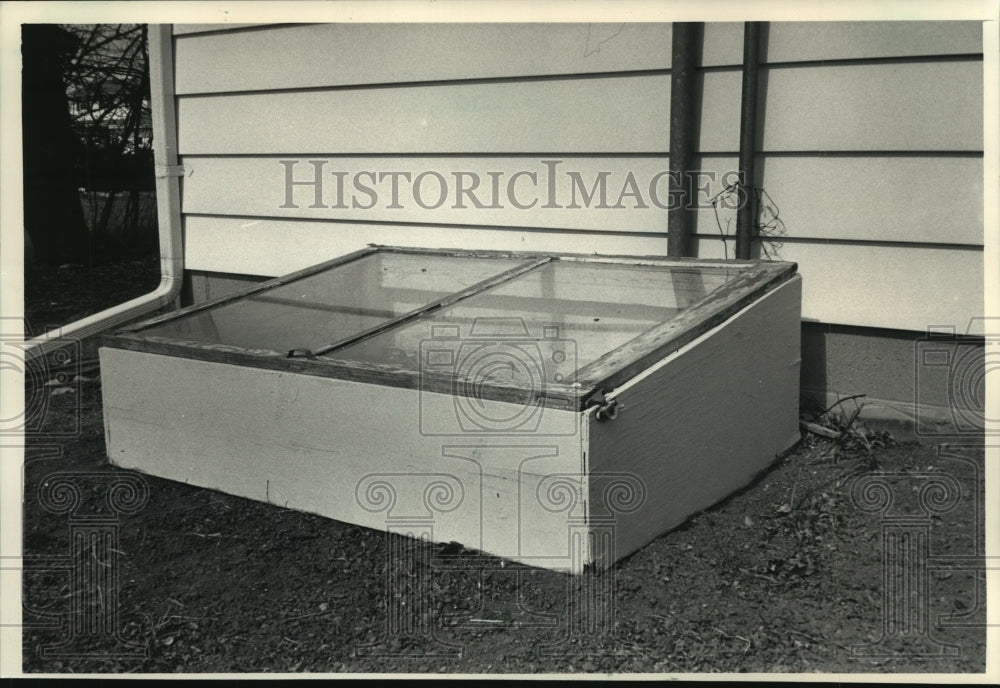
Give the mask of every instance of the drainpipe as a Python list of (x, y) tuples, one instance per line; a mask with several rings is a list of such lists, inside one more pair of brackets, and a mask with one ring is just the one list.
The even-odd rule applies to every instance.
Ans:
[(149, 59), (154, 161), (158, 220), (161, 281), (154, 291), (69, 324), (28, 341), (26, 350), (29, 360), (64, 345), (69, 338), (80, 339), (114, 327), (146, 313), (165, 307), (175, 302), (180, 293), (183, 275), (183, 259), (181, 227), (179, 178), (183, 171), (177, 164), (177, 143), (175, 118), (172, 40), (172, 27), (168, 24), (149, 26)]
[(742, 92), (739, 153), (739, 194), (740, 206), (737, 212), (736, 241), (735, 250), (737, 259), (745, 260), (750, 258), (750, 251), (756, 217), (756, 207), (754, 190), (756, 145), (760, 22), (744, 22), (744, 50), (742, 80)]
[(668, 257), (687, 257), (693, 255), (691, 238), (693, 234), (694, 214), (691, 201), (691, 183), (690, 174), (697, 130), (697, 115), (695, 107), (695, 78), (699, 60), (700, 38), (702, 24), (693, 22), (674, 22), (672, 27), (671, 96), (670, 127), (669, 175), (670, 185), (670, 209), (668, 213)]

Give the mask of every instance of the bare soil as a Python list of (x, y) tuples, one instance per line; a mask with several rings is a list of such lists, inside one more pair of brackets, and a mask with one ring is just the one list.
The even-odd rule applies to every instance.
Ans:
[[(405, 673), (978, 672), (985, 671), (985, 576), (983, 560), (983, 451), (980, 443), (902, 442), (862, 427), (839, 443), (810, 434), (747, 488), (657, 539), (605, 572), (576, 576), (534, 569), (449, 545), (416, 541), (147, 475), (135, 481), (141, 492), (108, 498), (108, 486), (125, 474), (109, 465), (105, 457), (99, 371), (85, 345), (73, 359), (54, 357), (28, 378), (29, 428), (24, 476), (24, 608), (23, 669), (27, 672), (310, 672)], [(845, 429), (836, 416), (810, 417), (837, 431)], [(55, 489), (64, 478), (76, 486), (77, 494)], [(111, 511), (132, 499), (133, 514)], [(885, 512), (876, 509), (887, 494), (893, 500)]]
[(160, 280), (158, 256), (135, 256), (127, 259), (90, 264), (71, 263), (60, 265), (38, 263), (25, 265), (24, 296), (25, 331), (30, 336), (35, 336), (152, 291)]

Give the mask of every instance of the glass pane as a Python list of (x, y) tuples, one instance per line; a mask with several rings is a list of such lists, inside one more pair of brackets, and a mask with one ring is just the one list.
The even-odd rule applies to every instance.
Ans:
[(526, 384), (538, 383), (532, 376), (559, 382), (570, 382), (570, 374), (648, 330), (672, 318), (742, 272), (740, 268), (673, 268), (558, 261), (548, 264), (414, 321), (327, 355), (334, 359), (398, 365), (414, 371), (423, 366), (444, 372), (480, 375), (491, 365), (491, 374)]
[(284, 352), (294, 348), (316, 349), (357, 333), (440, 299), (523, 263), (516, 259), (471, 258), (379, 252), (326, 271), (143, 331), (143, 335), (159, 335), (178, 339)]

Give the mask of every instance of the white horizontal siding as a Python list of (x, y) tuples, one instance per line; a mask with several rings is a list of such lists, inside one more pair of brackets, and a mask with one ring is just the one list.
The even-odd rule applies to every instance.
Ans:
[(330, 223), (309, 221), (222, 217), (188, 216), (184, 218), (186, 269), (254, 275), (277, 276), (362, 248), (371, 243), (435, 248), (496, 249), (536, 251), (567, 251), (584, 253), (666, 255), (666, 234), (627, 235), (619, 233), (512, 230), (488, 227)]
[[(280, 27), (251, 36), (241, 32), (217, 35), (193, 35), (177, 39), (176, 81), (178, 94), (206, 93), (489, 78), (666, 69), (670, 67), (671, 35), (670, 24), (461, 24), (329, 24)], [(249, 61), (258, 68), (244, 69)]]
[[(922, 330), (934, 325), (962, 326), (983, 311), (983, 254), (980, 250), (862, 244), (786, 243), (777, 250), (781, 259), (796, 262), (803, 277), (803, 319), (877, 327)], [(195, 270), (277, 276), (362, 248), (370, 243), (428, 247), (652, 255), (665, 254), (666, 235), (587, 234), (466, 227), (436, 227), (405, 225), (338, 224), (290, 220), (262, 220), (192, 216), (185, 219), (186, 268)], [(723, 243), (711, 237), (699, 237), (696, 242), (699, 258), (724, 258)], [(727, 247), (732, 258), (732, 241)]]
[(983, 241), (983, 206), (982, 159), (974, 157), (931, 157), (925, 156), (771, 157), (762, 154), (757, 161), (758, 181), (777, 208), (787, 236), (795, 238), (966, 244), (981, 245)]
[[(662, 233), (667, 228), (669, 197), (667, 157), (490, 157), (304, 157), (287, 159), (279, 156), (255, 158), (187, 157), (182, 160), (186, 172), (183, 205), (184, 213), (346, 221), (523, 226), (578, 230)], [(757, 163), (760, 181), (778, 210), (785, 236), (797, 238), (966, 244), (982, 245), (982, 159), (973, 157), (760, 157)], [(735, 213), (731, 204), (712, 211), (711, 200), (736, 179), (737, 157), (707, 157), (699, 163), (697, 233), (714, 235)], [(315, 207), (317, 185), (284, 186), (290, 169), (293, 182), (315, 182), (318, 166), (322, 207)], [(439, 174), (446, 184), (441, 206), (441, 180), (427, 173)], [(601, 179), (606, 193), (603, 205), (599, 197)], [(471, 193), (458, 194), (459, 183), (466, 190), (476, 184)], [(948, 189), (948, 203), (941, 203), (942, 190)], [(498, 179), (495, 197), (491, 180)], [(516, 206), (534, 204), (530, 210)]]
[[(181, 154), (439, 153), (632, 152), (661, 151), (669, 147), (670, 75), (641, 75), (597, 78), (462, 84), (183, 97), (178, 100), (179, 146)], [(960, 62), (773, 68), (761, 74), (766, 103), (761, 114), (763, 151), (976, 151), (982, 147), (981, 62)], [(738, 148), (741, 74), (734, 71), (704, 73), (700, 151), (735, 152)]]
[[(952, 325), (963, 333), (970, 320), (983, 314), (983, 254), (981, 250), (956, 249), (930, 246), (890, 246), (866, 244), (788, 243), (783, 244), (776, 252), (781, 259), (796, 262), (803, 279), (802, 318), (807, 321), (922, 331), (941, 325)], [(721, 242), (703, 238), (699, 243), (699, 257), (714, 258), (723, 256)], [(733, 255), (733, 243), (729, 242), (729, 257)]]
[[(529, 24), (334, 24), (279, 25), (250, 35), (245, 32), (202, 34), (252, 26), (245, 24), (176, 25), (176, 94), (191, 94), (483, 78), (517, 77), (664, 69), (671, 68), (671, 24), (662, 23), (591, 24), (577, 23)], [(773, 22), (768, 25), (760, 56), (764, 63), (957, 55), (981, 53), (982, 26), (975, 22), (897, 22)], [(743, 25), (740, 21), (705, 24), (701, 65), (708, 67), (741, 65)], [(257, 68), (244, 68), (249, 61)]]
[[(289, 198), (284, 185), (290, 167), (295, 181), (315, 180), (315, 167), (308, 156), (283, 165), (280, 158), (184, 158), (185, 180), (184, 212), (202, 214), (444, 224), (469, 224), (583, 229), (599, 231), (665, 232), (668, 210), (656, 206), (669, 204), (667, 157), (611, 157), (515, 158), (452, 157), (322, 158), (322, 195), (326, 208), (314, 208), (316, 186), (311, 185), (294, 187), (290, 199), (297, 208), (282, 207)], [(620, 209), (615, 207), (631, 172), (647, 209), (637, 208), (637, 199), (622, 197)], [(475, 179), (479, 187), (471, 193), (482, 205), (498, 207), (477, 208), (467, 193), (459, 198), (458, 183), (468, 189)], [(409, 175), (410, 181), (397, 176), (397, 203), (393, 203), (392, 177), (385, 176), (376, 184), (372, 179), (395, 172)], [(427, 173), (442, 175), (446, 186), (445, 202), (435, 209), (440, 197), (441, 181)], [(339, 197), (334, 171), (343, 174), (343, 198)], [(602, 209), (596, 180), (604, 179), (605, 202)], [(373, 188), (377, 198), (355, 188), (355, 183)], [(374, 208), (353, 208), (354, 203), (363, 206), (375, 203)], [(584, 194), (596, 191), (588, 204)], [(498, 179), (494, 198), (492, 178)], [(519, 209), (517, 205), (534, 205), (529, 209)]]
[(843, 22), (770, 22), (767, 26), (762, 58), (768, 63), (783, 62), (941, 56), (982, 53), (982, 23), (969, 21), (847, 21)]
[(669, 127), (669, 76), (632, 76), (617, 78), (574, 79), (517, 83), (483, 83), (216, 96), (179, 98), (179, 149), (182, 154), (217, 153), (426, 153), (453, 152), (486, 153), (556, 151), (617, 152), (646, 151), (657, 145), (665, 149)]
[(766, 102), (760, 114), (764, 121), (761, 149), (765, 151), (796, 150), (903, 150), (976, 151), (982, 149), (982, 64), (978, 60), (958, 61), (773, 68), (761, 71), (761, 88), (766, 95)]
[[(311, 188), (295, 190), (296, 208), (284, 207), (284, 170), (278, 159), (328, 159), (326, 170), (355, 171), (475, 172), (485, 185), (488, 171), (544, 170), (541, 160), (556, 158), (590, 184), (602, 170), (608, 173), (609, 203), (613, 204), (628, 171), (641, 183), (668, 167), (670, 91), (670, 26), (666, 24), (333, 25), (266, 26), (255, 30), (220, 31), (221, 26), (175, 28), (179, 147), (186, 173), (183, 185), (187, 268), (214, 272), (277, 275), (374, 242), (435, 247), (503, 247), (533, 250), (665, 254), (667, 211), (657, 207), (616, 209), (544, 208), (455, 208), (453, 195), (438, 209), (422, 209), (403, 191), (399, 208), (311, 208)], [(780, 211), (780, 257), (799, 262), (805, 287), (804, 317), (827, 322), (920, 330), (932, 321), (955, 322), (982, 310), (982, 91), (981, 24), (973, 22), (771, 22), (763, 35), (758, 180)], [(743, 25), (711, 22), (705, 28), (699, 91), (701, 169), (718, 175), (737, 166)], [(706, 207), (696, 217), (699, 256), (722, 256), (715, 213)], [(561, 177), (556, 190), (568, 205), (569, 179)], [(733, 211), (722, 210), (719, 218), (731, 233)], [(310, 175), (305, 162), (296, 168), (297, 179)]]

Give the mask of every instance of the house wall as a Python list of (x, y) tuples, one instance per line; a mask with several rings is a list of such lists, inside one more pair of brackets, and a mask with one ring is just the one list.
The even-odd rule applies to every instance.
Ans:
[[(179, 152), (185, 172), (182, 201), (189, 299), (247, 280), (283, 274), (372, 243), (665, 255), (669, 126), (671, 24), (533, 24), (175, 26), (174, 36)], [(888, 355), (892, 362), (858, 378), (850, 351), (895, 350), (902, 338), (910, 351), (929, 326), (952, 325), (960, 334), (983, 309), (982, 28), (978, 22), (771, 22), (763, 30), (757, 182), (766, 192), (773, 236), (754, 245), (757, 255), (798, 262), (803, 279), (803, 389), (813, 393), (858, 393), (913, 402), (901, 378), (914, 379), (914, 355)], [(701, 117), (696, 164), (703, 172), (694, 241), (699, 258), (733, 257), (734, 208), (709, 203), (730, 183), (737, 165), (743, 24), (710, 22), (705, 28), (698, 84)], [(358, 179), (378, 193), (378, 202), (351, 184)], [(846, 360), (828, 366), (830, 351), (841, 352)], [(416, 194), (404, 175), (424, 180)], [(481, 184), (463, 197), (455, 185)], [(602, 203), (597, 182), (604, 179), (607, 197)], [(440, 179), (449, 187), (438, 205)]]

